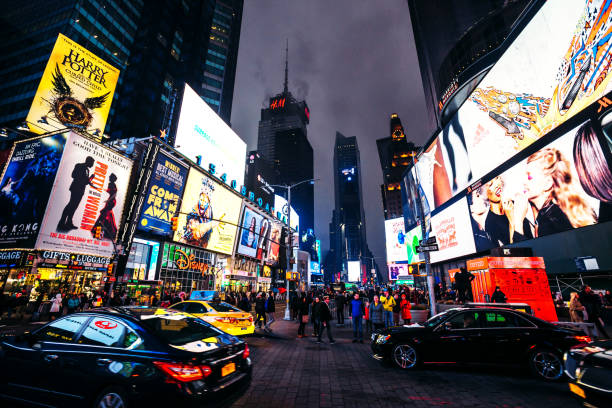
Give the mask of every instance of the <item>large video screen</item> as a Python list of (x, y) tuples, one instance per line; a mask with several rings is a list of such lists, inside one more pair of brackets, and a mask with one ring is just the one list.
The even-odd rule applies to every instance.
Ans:
[[(132, 168), (133, 161), (71, 131), (66, 141), (63, 154), (51, 192), (41, 229), (37, 239), (36, 248), (42, 249), (82, 253), (111, 257), (115, 252), (114, 245), (120, 225)], [(99, 227), (100, 237), (94, 237)]]
[(403, 218), (394, 218), (396, 219), (386, 220), (385, 223), (386, 249), (387, 261), (388, 263), (395, 262), (400, 262), (407, 261), (408, 256), (407, 253), (407, 248), (406, 236), (404, 228), (404, 222)]
[(273, 266), (277, 265), (279, 261), (279, 255), (281, 246), (282, 224), (278, 222), (271, 222), (270, 232), (269, 237), (267, 241), (266, 256), (265, 260), (266, 264)]
[[(289, 211), (288, 210), (288, 205), (287, 200), (283, 197), (275, 194), (275, 201), (274, 205), (275, 211), (280, 212), (282, 216), (288, 218)], [(299, 220), (300, 218), (298, 214), (292, 206), (291, 209), (290, 225), (292, 229), (299, 232)]]
[(468, 196), (476, 246), (479, 251), (498, 246), (612, 220), (612, 175), (602, 147), (603, 137), (597, 124), (593, 125), (590, 121), (574, 129), (529, 156), (500, 175), (482, 185)]
[(261, 259), (258, 255), (259, 242), (265, 240), (266, 230), (270, 230), (265, 225), (269, 225), (269, 221), (267, 220), (264, 226), (264, 217), (245, 205), (243, 218), (239, 234), (240, 238), (238, 242), (237, 252), (243, 255)]
[(360, 261), (349, 261), (347, 262), (348, 270), (348, 281), (351, 282), (359, 282), (360, 278), (360, 275), (361, 265)]
[(178, 212), (181, 198), (189, 169), (179, 162), (160, 152), (158, 155), (154, 164), (138, 225), (138, 229), (162, 235), (168, 235), (171, 231), (171, 220)]
[(68, 133), (65, 133), (16, 143), (4, 172), (0, 186), (0, 248), (33, 248), (37, 237), (51, 190), (62, 155)]
[(394, 281), (406, 277), (410, 276), (409, 269), (409, 264), (402, 264), (390, 263), (389, 265), (388, 263), (389, 280)]
[(612, 89), (609, 72), (612, 61), (612, 31), (611, 5), (609, 0), (560, 0), (546, 2), (490, 71), (451, 120), (429, 146), (416, 165), (429, 207), (433, 210), (473, 183), (588, 106)]
[(467, 199), (464, 197), (438, 213), (431, 217), (429, 236), (435, 236), (439, 250), (430, 252), (430, 258), (432, 263), (438, 262), (467, 255), (475, 252), (474, 238), (472, 231)]
[(233, 251), (242, 202), (241, 198), (208, 176), (192, 167), (189, 172), (178, 219), (178, 228), (174, 235), (174, 241), (196, 246), (212, 251), (232, 255)]
[(238, 186), (243, 185), (245, 169), (246, 149), (246, 144), (208, 105), (193, 89), (185, 85), (179, 120), (176, 133), (175, 146), (177, 150), (195, 162), (200, 162), (201, 167), (207, 170), (211, 164), (215, 166), (215, 175), (219, 177), (226, 173), (228, 182), (235, 179)]

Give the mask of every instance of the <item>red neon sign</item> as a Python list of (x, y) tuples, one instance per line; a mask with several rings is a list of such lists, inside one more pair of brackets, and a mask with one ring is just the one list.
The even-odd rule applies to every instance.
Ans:
[(308, 120), (310, 119), (310, 113), (308, 108), (306, 106), (305, 109), (305, 114)]
[(270, 109), (274, 110), (275, 109), (283, 108), (285, 106), (286, 98), (282, 97), (284, 98), (274, 99), (270, 104)]

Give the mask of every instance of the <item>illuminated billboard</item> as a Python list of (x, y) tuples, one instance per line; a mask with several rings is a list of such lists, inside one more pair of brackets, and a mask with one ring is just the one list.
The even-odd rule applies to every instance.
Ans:
[[(288, 210), (287, 200), (283, 197), (275, 194), (275, 201), (274, 205), (275, 211), (280, 212), (281, 216), (287, 218), (289, 213)], [(299, 216), (292, 206), (291, 208), (291, 215), (290, 220), (291, 224), (291, 228), (299, 232)]]
[(361, 269), (361, 265), (360, 261), (349, 261), (347, 262), (348, 268), (348, 281), (351, 282), (359, 282), (360, 280)]
[(392, 281), (404, 278), (410, 276), (409, 269), (409, 264), (402, 264), (390, 263), (389, 265), (388, 263), (389, 280)]
[[(114, 245), (120, 225), (132, 167), (132, 161), (97, 143), (70, 131), (66, 141), (63, 154), (51, 192), (45, 215), (35, 248), (42, 249), (91, 254), (111, 257), (115, 252)], [(95, 236), (99, 228), (100, 237)]]
[(434, 236), (436, 237), (439, 250), (430, 252), (431, 262), (438, 262), (470, 254), (475, 252), (474, 236), (473, 237), (467, 199), (464, 197), (438, 213), (431, 217), (429, 236)]
[(395, 262), (408, 261), (406, 235), (404, 229), (404, 221), (402, 217), (385, 221), (386, 252), (388, 263)]
[(165, 235), (171, 233), (171, 219), (177, 215), (179, 206), (188, 172), (189, 169), (179, 162), (160, 152), (157, 157), (153, 167), (142, 210), (138, 224), (138, 229), (151, 232), (158, 234)]
[(67, 133), (15, 143), (0, 183), (0, 244), (0, 248), (30, 248), (34, 247), (50, 194), (66, 141)]
[(280, 244), (281, 244), (282, 226), (279, 222), (271, 222), (270, 232), (269, 237), (267, 241), (266, 256), (265, 261), (268, 264), (273, 266), (278, 264), (279, 260)]
[(68, 127), (85, 130), (95, 134), (101, 134), (104, 130), (120, 71), (85, 48), (63, 35), (59, 34), (44, 71), (26, 120), (31, 131), (40, 134)]
[(239, 232), (239, 236), (237, 252), (243, 255), (261, 259), (261, 251), (258, 251), (260, 241), (265, 243), (265, 238), (269, 230), (269, 221), (266, 219), (264, 224), (264, 217), (245, 205), (241, 228)]
[(208, 105), (196, 92), (187, 85), (185, 86), (176, 134), (175, 145), (176, 149), (206, 170), (213, 169), (216, 176), (221, 178), (224, 174), (229, 184), (233, 179), (239, 187), (244, 181), (246, 150), (246, 144)]
[(589, 122), (573, 129), (475, 190), (469, 196), (471, 218), (477, 250), (481, 251), (495, 247), (611, 220), (612, 216), (609, 209), (612, 204), (612, 186), (605, 184), (605, 180), (611, 180), (611, 174), (602, 145), (603, 137), (598, 126)]
[(178, 228), (174, 235), (174, 241), (196, 246), (212, 251), (232, 255), (233, 251), (242, 202), (241, 198), (208, 176), (192, 167), (189, 172), (178, 219)]
[(608, 0), (560, 0), (545, 3), (485, 77), (459, 110), (428, 147), (417, 163), (418, 175), (429, 208), (433, 210), (588, 106), (592, 104), (612, 89), (609, 72), (612, 62), (612, 8)]

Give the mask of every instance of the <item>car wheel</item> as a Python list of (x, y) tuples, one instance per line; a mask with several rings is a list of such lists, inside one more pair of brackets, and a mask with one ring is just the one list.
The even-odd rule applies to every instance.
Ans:
[(126, 396), (124, 391), (120, 387), (112, 386), (106, 388), (100, 393), (96, 399), (94, 404), (94, 408), (127, 408), (128, 404)]
[(399, 368), (404, 369), (411, 369), (415, 368), (418, 364), (420, 360), (418, 354), (416, 350), (412, 345), (408, 344), (399, 344), (394, 347), (392, 353), (392, 360)]
[(562, 378), (563, 374), (563, 363), (562, 359), (557, 352), (549, 349), (537, 349), (531, 353), (529, 357), (529, 362), (532, 372), (538, 377), (547, 381), (556, 381)]

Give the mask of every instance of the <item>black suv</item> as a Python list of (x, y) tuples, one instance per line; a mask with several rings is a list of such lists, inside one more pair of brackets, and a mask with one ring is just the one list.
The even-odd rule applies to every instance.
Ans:
[(177, 397), (189, 400), (197, 400), (250, 378), (251, 364), (248, 345), (243, 341), (219, 330), (204, 321), (183, 313), (160, 308), (139, 307), (97, 309), (68, 315), (47, 324), (31, 333), (4, 339), (0, 344), (0, 397), (15, 401), (39, 403), (48, 406), (63, 406), (126, 407), (131, 401), (150, 399), (157, 405), (164, 400), (176, 401)]
[(387, 328), (372, 334), (371, 347), (375, 358), (389, 360), (402, 369), (412, 369), (424, 362), (495, 363), (510, 363), (523, 362), (528, 363), (534, 373), (545, 380), (559, 380), (563, 374), (563, 353), (571, 347), (592, 340), (580, 332), (560, 327), (519, 311), (504, 308), (474, 307), (468, 307), (448, 310), (433, 317), (421, 325), (401, 326)]

